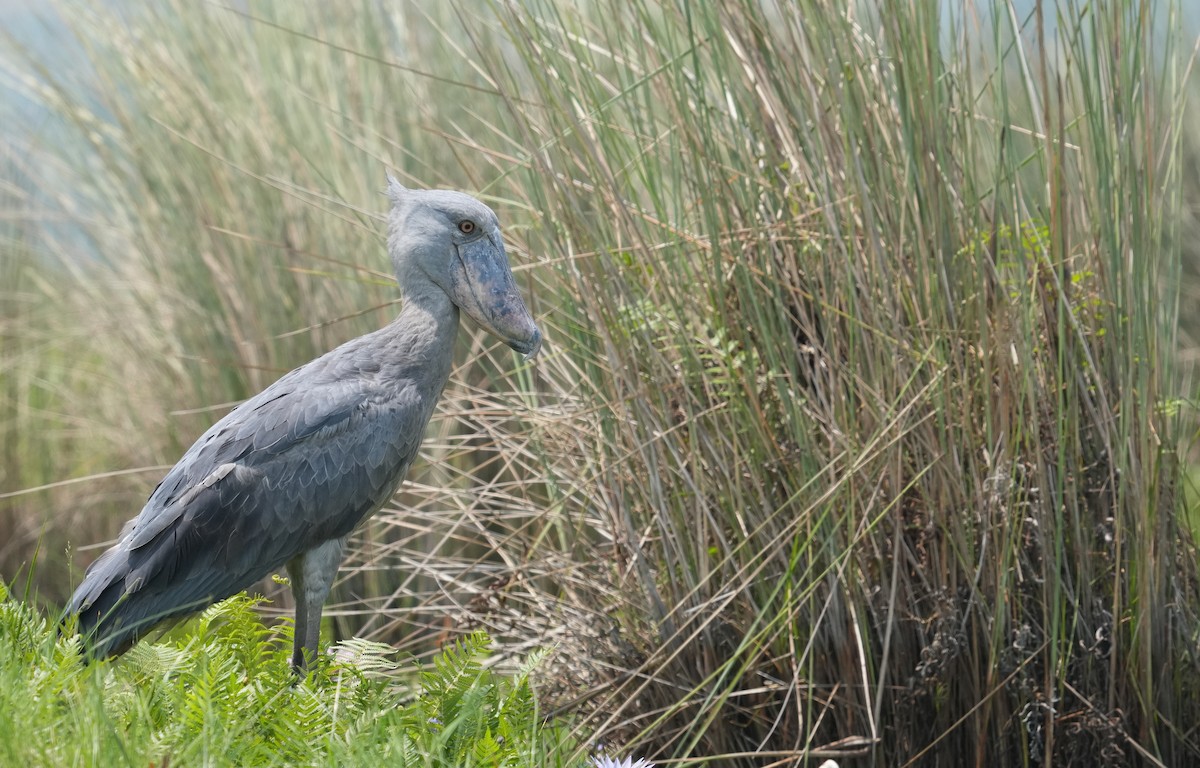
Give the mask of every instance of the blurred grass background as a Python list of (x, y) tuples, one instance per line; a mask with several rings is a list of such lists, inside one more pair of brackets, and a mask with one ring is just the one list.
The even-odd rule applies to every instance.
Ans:
[[(171, 0), (114, 5), (60, 2), (57, 45), (32, 48), (10, 33), (0, 80), (9, 94), (0, 168), (0, 577), (33, 576), (38, 598), (52, 612), (173, 461), (210, 422), (288, 369), (385, 322), (397, 311), (382, 245), (383, 169), (412, 185), (465, 188), (498, 208), (521, 285), (549, 340), (545, 356), (527, 367), (487, 337), (466, 334), (458, 366), (409, 484), (358, 536), (330, 612), (336, 637), (363, 636), (424, 654), (458, 633), (484, 627), (505, 654), (554, 649), (538, 686), (545, 706), (650, 758), (710, 758), (731, 766), (815, 764), (831, 756), (846, 765), (1180, 765), (1200, 761), (1196, 550), (1191, 528), (1196, 257), (1193, 45), (1176, 2), (977, 2), (677, 2), (289, 3), (199, 4)], [(263, 584), (282, 612), (287, 596)]]

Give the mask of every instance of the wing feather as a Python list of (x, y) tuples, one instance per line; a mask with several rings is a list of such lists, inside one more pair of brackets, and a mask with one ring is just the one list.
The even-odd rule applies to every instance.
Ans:
[(389, 499), (415, 455), (438, 393), (422, 392), (415, 381), (361, 374), (370, 367), (356, 366), (357, 375), (347, 375), (322, 358), (289, 374), (225, 416), (202, 435), (156, 488), (144, 508), (115, 546), (93, 563), (67, 610), (80, 615), (81, 630), (99, 627), (97, 649), (101, 655), (119, 651), (133, 641), (144, 625), (234, 594), (321, 542), (346, 535), (365, 517)]

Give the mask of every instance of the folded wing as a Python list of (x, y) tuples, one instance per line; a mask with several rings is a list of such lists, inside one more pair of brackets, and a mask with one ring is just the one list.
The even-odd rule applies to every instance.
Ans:
[(92, 565), (66, 610), (79, 615), (80, 631), (93, 634), (92, 649), (98, 657), (120, 652), (157, 621), (197, 610), (246, 588), (319, 543), (348, 535), (358, 523), (388, 500), (414, 457), (430, 410), (414, 382), (382, 381), (370, 375), (300, 375), (306, 368), (323, 363), (319, 360), (284, 377), (210, 428), (160, 483), (137, 518), (123, 532), (118, 542)]

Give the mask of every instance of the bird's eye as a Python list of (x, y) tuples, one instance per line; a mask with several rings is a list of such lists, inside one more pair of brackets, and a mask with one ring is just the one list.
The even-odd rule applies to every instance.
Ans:
[(458, 229), (464, 234), (470, 234), (474, 232), (476, 228), (476, 226), (474, 222), (470, 220), (463, 220), (458, 225)]

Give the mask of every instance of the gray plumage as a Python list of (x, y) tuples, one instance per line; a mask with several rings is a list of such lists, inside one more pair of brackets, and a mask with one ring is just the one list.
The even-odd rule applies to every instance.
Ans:
[(401, 312), (389, 326), (349, 342), (287, 374), (213, 425), (184, 455), (153, 492), (140, 514), (124, 528), (117, 543), (93, 563), (68, 606), (95, 657), (120, 653), (159, 621), (193, 612), (244, 589), (286, 565), (297, 607), (293, 664), (301, 668), (316, 656), (322, 608), (342, 559), (343, 544), (354, 528), (391, 498), (417, 453), (422, 435), (450, 372), (460, 309), (528, 358), (538, 353), (542, 337), (515, 287), (494, 213), (479, 201), (458, 192), (407, 190), (389, 177), (390, 214), (388, 246), (403, 299)]

